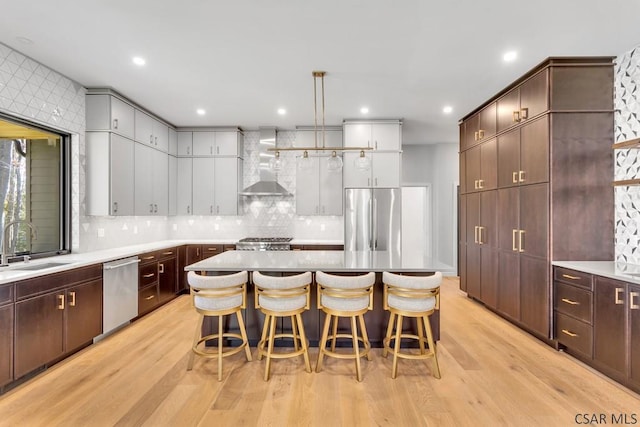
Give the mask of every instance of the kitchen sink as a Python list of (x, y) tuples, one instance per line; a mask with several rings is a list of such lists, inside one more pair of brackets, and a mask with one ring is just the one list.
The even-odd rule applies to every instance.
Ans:
[(48, 262), (46, 263), (28, 264), (17, 266), (10, 269), (12, 270), (29, 271), (38, 270), (68, 265), (68, 263), (58, 262)]

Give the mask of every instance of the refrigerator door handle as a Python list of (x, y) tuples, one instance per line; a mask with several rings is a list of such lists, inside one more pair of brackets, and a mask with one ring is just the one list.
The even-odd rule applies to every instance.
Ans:
[(373, 211), (373, 198), (372, 196), (369, 200), (369, 220), (370, 218), (369, 225), (369, 240), (368, 247), (369, 245), (369, 250), (373, 250), (374, 249), (373, 242), (373, 232), (374, 228)]
[(372, 238), (373, 242), (372, 247), (373, 250), (376, 250), (378, 245), (378, 229), (377, 206), (377, 200), (374, 196), (373, 200), (372, 217)]

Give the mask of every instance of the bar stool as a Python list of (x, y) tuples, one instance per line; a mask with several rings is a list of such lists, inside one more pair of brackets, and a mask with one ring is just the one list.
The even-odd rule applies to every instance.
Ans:
[[(255, 288), (255, 307), (266, 315), (260, 342), (258, 344), (258, 361), (266, 355), (266, 362), (264, 380), (268, 381), (270, 374), (271, 359), (279, 359), (295, 357), (303, 354), (306, 371), (311, 372), (308, 350), (308, 346), (301, 314), (310, 307), (310, 285), (312, 281), (312, 276), (310, 272), (303, 273), (291, 276), (279, 277), (265, 275), (259, 272), (253, 272), (253, 281)], [(274, 340), (283, 338), (289, 338), (293, 340), (294, 350), (274, 353)], [(292, 333), (275, 333), (276, 319), (290, 317), (292, 328)]]
[[(429, 320), (429, 316), (439, 307), (439, 292), (442, 279), (442, 272), (437, 272), (430, 276), (409, 276), (383, 272), (383, 282), (384, 286), (383, 303), (384, 310), (391, 312), (384, 342), (383, 356), (387, 357), (389, 351), (393, 351), (392, 378), (396, 379), (398, 357), (409, 359), (433, 359), (433, 368), (432, 372), (435, 378), (441, 378), (437, 357), (437, 350), (434, 340)], [(401, 338), (413, 339), (418, 341), (420, 350), (419, 354), (400, 351)], [(416, 318), (418, 335), (402, 333), (403, 317)], [(428, 352), (425, 348), (425, 343), (428, 344)], [(391, 341), (395, 342), (392, 350)]]
[[(370, 352), (371, 348), (365, 325), (363, 314), (373, 308), (373, 286), (375, 282), (375, 276), (373, 272), (357, 276), (339, 276), (317, 271), (316, 276), (318, 299), (318, 308), (326, 314), (316, 368), (316, 372), (320, 372), (324, 355), (331, 357), (345, 359), (355, 359), (356, 365), (357, 380), (362, 381), (360, 358), (364, 356), (371, 360)], [(335, 351), (336, 342), (338, 338), (352, 338), (353, 353), (339, 353)], [(337, 334), (338, 317), (349, 317), (351, 321), (351, 334)], [(361, 336), (358, 335), (356, 317), (360, 322)], [(328, 335), (330, 324), (333, 318), (333, 327), (331, 336)], [(331, 350), (326, 348), (327, 341), (331, 341)], [(360, 351), (359, 342), (363, 342), (363, 350)]]
[[(222, 381), (222, 359), (237, 353), (244, 348), (247, 360), (252, 361), (251, 353), (243, 320), (241, 310), (246, 307), (246, 286), (248, 275), (246, 271), (220, 276), (204, 276), (190, 270), (187, 276), (194, 307), (200, 315), (196, 328), (191, 354), (189, 358), (187, 370), (191, 370), (193, 366), (195, 353), (205, 358), (218, 358), (218, 381)], [(202, 336), (202, 329), (205, 316), (218, 316), (218, 333)], [(223, 317), (236, 313), (240, 334), (223, 331)], [(224, 338), (237, 338), (242, 340), (241, 344), (225, 351), (223, 347)], [(204, 343), (208, 340), (217, 340), (217, 352), (204, 351)], [(203, 348), (199, 348), (201, 343)]]

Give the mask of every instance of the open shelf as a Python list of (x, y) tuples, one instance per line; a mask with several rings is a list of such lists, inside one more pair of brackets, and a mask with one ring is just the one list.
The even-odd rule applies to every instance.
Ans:
[(627, 186), (640, 185), (640, 178), (635, 178), (637, 179), (620, 180), (616, 181), (613, 182), (613, 186)]
[(613, 150), (614, 149), (629, 149), (640, 148), (640, 138), (636, 138), (630, 140), (619, 142), (612, 145)]

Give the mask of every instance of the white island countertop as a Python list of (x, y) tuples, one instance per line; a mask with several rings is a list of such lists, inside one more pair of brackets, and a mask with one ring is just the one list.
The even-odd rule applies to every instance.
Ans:
[(610, 261), (554, 261), (551, 265), (575, 270), (596, 275), (627, 282), (640, 284), (640, 265), (628, 264), (620, 262)]
[(228, 251), (187, 266), (184, 270), (193, 271), (218, 271), (222, 272), (247, 270), (254, 271), (300, 272), (307, 271), (347, 272), (380, 272), (384, 271), (403, 272), (420, 272), (451, 271), (452, 267), (431, 258), (413, 254), (405, 257), (386, 251), (324, 251)]

